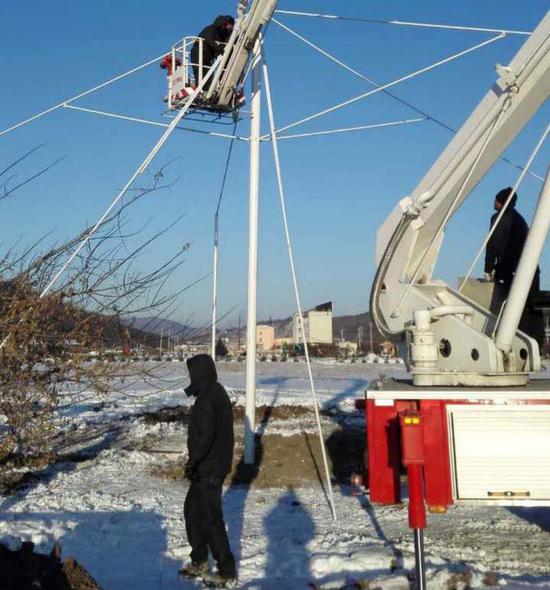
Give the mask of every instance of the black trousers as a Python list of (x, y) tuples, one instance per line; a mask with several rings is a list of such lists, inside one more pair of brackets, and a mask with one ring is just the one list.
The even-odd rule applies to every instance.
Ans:
[(207, 562), (209, 549), (216, 562), (221, 575), (227, 577), (236, 577), (235, 561), (230, 549), (228, 538), (223, 517), (221, 501), (222, 493), (222, 481), (198, 480), (191, 482), (184, 504), (184, 515), (188, 541), (192, 548), (191, 555), (192, 562)]

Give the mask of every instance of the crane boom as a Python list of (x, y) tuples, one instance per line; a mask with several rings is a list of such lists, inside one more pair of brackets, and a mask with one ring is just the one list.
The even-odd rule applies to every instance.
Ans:
[(251, 51), (256, 40), (265, 26), (270, 20), (279, 0), (254, 0), (247, 14), (239, 17), (234, 33), (228, 43), (226, 48), (218, 75), (214, 80), (207, 96), (207, 100), (215, 103), (221, 109), (230, 108), (235, 91), (241, 84)]
[[(447, 223), (504, 151), (544, 103), (550, 94), (550, 13), (549, 11), (508, 66), (497, 66), (498, 79), (409, 197), (400, 201), (379, 230), (377, 238), (377, 261), (378, 269), (371, 295), (371, 311), (378, 328), (385, 333), (396, 334), (405, 332), (407, 324), (413, 321), (415, 312), (446, 305), (472, 308), (472, 303), (448, 286), (432, 277)], [(446, 320), (438, 318), (438, 331), (445, 324), (459, 323), (465, 330), (490, 340), (497, 321), (491, 314), (474, 306), (473, 317), (449, 313)], [(528, 359), (522, 368), (526, 371), (535, 369), (539, 363), (535, 342), (518, 332), (520, 342), (516, 343), (517, 353), (522, 347), (528, 350)], [(487, 364), (477, 363), (478, 371), (504, 371), (504, 362), (486, 341)], [(434, 362), (439, 367), (451, 363), (439, 357)], [(473, 370), (470, 362), (465, 362), (469, 370)], [(461, 363), (455, 358), (455, 369)]]

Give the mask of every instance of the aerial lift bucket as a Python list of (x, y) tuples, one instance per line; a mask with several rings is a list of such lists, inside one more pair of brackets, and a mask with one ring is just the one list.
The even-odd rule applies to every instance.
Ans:
[[(264, 27), (269, 22), (279, 0), (254, 0), (247, 14), (238, 17), (234, 30), (224, 49), (219, 68), (208, 87), (195, 102), (194, 106), (199, 109), (224, 113), (234, 112), (244, 104), (243, 89), (247, 68), (252, 50)], [(204, 64), (203, 38), (188, 35), (172, 47), (172, 51), (161, 61), (161, 67), (167, 70), (168, 86), (168, 93), (165, 99), (169, 110), (179, 110), (185, 106), (194, 90), (201, 82), (205, 71), (210, 64)], [(191, 63), (191, 49), (198, 43), (198, 63)], [(194, 79), (194, 65), (199, 79)]]

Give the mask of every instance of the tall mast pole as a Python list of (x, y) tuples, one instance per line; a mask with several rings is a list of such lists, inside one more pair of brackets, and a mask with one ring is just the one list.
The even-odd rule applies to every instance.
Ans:
[(238, 323), (238, 342), (237, 351), (239, 354), (241, 347), (241, 313), (239, 310)]
[(255, 412), (256, 366), (256, 342), (258, 242), (259, 210), (260, 174), (261, 96), (261, 35), (255, 43), (253, 51), (251, 115), (250, 164), (249, 221), (248, 291), (247, 337), (246, 354), (246, 393), (245, 416), (245, 464), (253, 464), (255, 457)]

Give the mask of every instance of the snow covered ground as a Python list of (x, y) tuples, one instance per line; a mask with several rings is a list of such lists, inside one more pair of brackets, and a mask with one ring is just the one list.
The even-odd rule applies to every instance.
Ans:
[[(179, 422), (150, 422), (142, 416), (146, 412), (189, 403), (184, 397), (185, 365), (173, 362), (157, 376), (164, 391), (153, 390), (150, 385), (125, 383), (125, 391), (104, 399), (87, 398), (63, 411), (60, 417), (67, 427), (67, 449), (84, 451), (86, 460), (70, 461), (44, 471), (36, 481), (12, 496), (0, 496), (0, 538), (16, 546), (19, 540), (33, 540), (41, 551), (49, 551), (55, 540), (60, 542), (65, 556), (73, 556), (84, 565), (105, 590), (191, 589), (197, 585), (178, 579), (177, 570), (189, 555), (181, 512), (187, 484), (156, 477), (150, 472), (183, 450), (186, 428)], [(348, 485), (335, 487), (339, 522), (333, 523), (322, 488), (317, 481), (283, 488), (229, 485), (224, 493), (224, 506), (230, 539), (239, 564), (240, 588), (283, 589), (306, 588), (311, 581), (324, 588), (339, 588), (356, 580), (379, 580), (370, 588), (409, 588), (407, 573), (413, 569), (412, 539), (408, 529), (406, 506), (372, 507), (364, 496), (353, 496)], [(455, 506), (444, 515), (430, 515), (426, 539), (430, 588), (478, 588), (497, 584), (506, 588), (550, 588), (550, 508), (512, 509), (478, 506)], [(314, 370), (320, 400), (325, 407), (338, 408), (354, 425), (362, 420), (353, 407), (353, 400), (362, 396), (368, 381), (383, 373), (404, 372), (401, 367), (315, 363)], [(310, 406), (305, 366), (292, 363), (258, 363), (258, 404)], [(220, 378), (238, 403), (243, 401), (244, 365), (236, 363), (219, 365)], [(273, 421), (271, 432), (293, 433), (299, 426), (311, 427), (306, 420)]]

